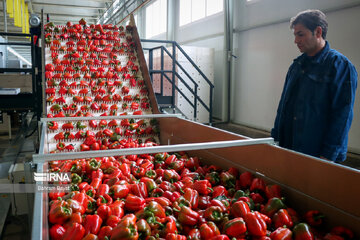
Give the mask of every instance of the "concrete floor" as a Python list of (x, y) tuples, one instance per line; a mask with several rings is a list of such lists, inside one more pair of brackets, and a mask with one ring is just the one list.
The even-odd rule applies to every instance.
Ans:
[[(231, 123), (227, 124), (221, 123), (217, 124), (215, 123), (214, 122), (213, 127), (219, 128), (227, 131), (246, 136), (253, 138), (259, 138), (270, 137), (270, 132), (265, 131), (247, 127), (245, 126), (240, 125)], [(359, 169), (360, 171), (360, 154), (348, 153), (347, 155), (347, 159), (342, 163), (341, 164), (352, 168)]]
[[(16, 216), (12, 215), (11, 206), (9, 207), (5, 204), (2, 203), (0, 206), (0, 218), (6, 218), (0, 231), (0, 240), (20, 240), (31, 239), (31, 234), (30, 227), (28, 219), (28, 215), (18, 215)], [(29, 146), (33, 145), (34, 139), (30, 137), (24, 142), (16, 139), (18, 129), (13, 127), (12, 132), (12, 139), (10, 140), (7, 133), (0, 133), (0, 162), (12, 162), (19, 160), (25, 154), (31, 154), (31, 151), (34, 151), (34, 148), (29, 148)], [(11, 194), (7, 194), (9, 195), (9, 203), (11, 200)]]

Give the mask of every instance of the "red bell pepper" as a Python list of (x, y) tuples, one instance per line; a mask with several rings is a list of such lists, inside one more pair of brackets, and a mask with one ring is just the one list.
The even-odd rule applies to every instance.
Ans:
[(50, 238), (54, 240), (61, 240), (63, 237), (65, 233), (65, 229), (62, 225), (58, 224), (56, 224), (52, 226), (49, 231)]
[(174, 170), (172, 170), (166, 169), (164, 172), (163, 176), (165, 180), (170, 182), (172, 183), (180, 180), (180, 177), (178, 173)]
[(157, 185), (153, 179), (147, 177), (143, 177), (139, 180), (142, 182), (144, 182), (148, 193), (150, 193), (155, 189), (157, 188)]
[(112, 214), (110, 206), (104, 205), (102, 205), (98, 207), (97, 212), (97, 213), (99, 216), (103, 221), (104, 222), (106, 221), (108, 217)]
[(100, 195), (97, 199), (96, 202), (97, 206), (108, 205), (112, 204), (113, 200), (110, 196), (111, 195), (105, 194), (104, 195)]
[(199, 196), (198, 192), (196, 190), (189, 188), (185, 188), (183, 191), (183, 196), (190, 204), (192, 209), (197, 209), (198, 206)]
[(71, 216), (69, 220), (62, 226), (66, 229), (67, 229), (72, 225), (75, 223), (83, 224), (83, 220), (82, 216), (83, 216), (80, 212), (76, 212), (76, 213), (71, 214)]
[(293, 209), (288, 207), (289, 208), (286, 208), (289, 214), (290, 215), (294, 225), (300, 222), (300, 220), (297, 212)]
[(245, 172), (241, 174), (239, 178), (240, 182), (240, 185), (241, 189), (245, 189), (249, 188), (253, 180), (253, 176), (252, 173), (248, 172)]
[(212, 187), (209, 181), (207, 180), (196, 180), (193, 184), (191, 188), (195, 189), (200, 194), (207, 195), (213, 191)]
[(293, 222), (291, 218), (291, 217), (286, 209), (281, 209), (276, 213), (275, 213), (272, 219), (273, 223), (275, 228), (277, 228), (285, 226), (288, 228), (292, 228), (293, 226)]
[(137, 240), (139, 237), (138, 230), (137, 232), (136, 218), (134, 214), (127, 214), (116, 227), (112, 230), (110, 239), (115, 240)]
[(309, 225), (305, 223), (298, 223), (293, 229), (293, 239), (296, 240), (313, 240), (315, 239), (313, 234)]
[(150, 225), (145, 221), (147, 220), (141, 219), (137, 221), (136, 224), (139, 235), (143, 239), (144, 239), (151, 235), (151, 229)]
[(193, 229), (192, 228), (188, 235), (188, 239), (191, 240), (201, 240), (201, 237), (200, 230), (196, 228)]
[(97, 234), (99, 231), (103, 221), (100, 217), (99, 215), (95, 214), (93, 215), (86, 215), (84, 222), (85, 234), (86, 235), (90, 233), (95, 234)]
[(121, 198), (119, 199), (124, 198), (128, 195), (130, 191), (128, 185), (121, 185), (117, 184), (110, 187), (110, 192), (114, 199)]
[(226, 196), (226, 197), (228, 196), (228, 192), (224, 186), (218, 185), (220, 186), (215, 186), (213, 189), (212, 197), (215, 198), (219, 196)]
[(111, 215), (107, 218), (106, 222), (106, 226), (107, 225), (113, 228), (116, 227), (121, 220), (121, 218), (117, 216), (113, 215)]
[(221, 184), (227, 188), (231, 188), (235, 187), (235, 184), (236, 180), (234, 175), (233, 175), (229, 172), (223, 172), (225, 171), (221, 172), (219, 178), (220, 176), (220, 180)]
[(289, 228), (279, 227), (274, 231), (270, 234), (270, 236), (271, 240), (292, 240), (292, 232)]
[(95, 171), (99, 169), (101, 164), (94, 158), (91, 159), (87, 161), (86, 160), (85, 169), (86, 173), (90, 174), (93, 171)]
[(96, 196), (97, 197), (101, 196), (102, 195), (108, 194), (110, 189), (109, 185), (105, 184), (101, 184), (97, 187), (99, 188), (94, 188), (97, 189)]
[(78, 223), (75, 223), (68, 228), (67, 228), (64, 234), (62, 239), (65, 240), (82, 240), (85, 234), (85, 230), (83, 226), (82, 225)]
[(55, 191), (51, 191), (49, 194), (49, 198), (52, 200), (57, 200), (60, 196), (60, 198), (64, 196), (65, 194), (65, 192)]
[(69, 219), (72, 213), (72, 209), (71, 208), (67, 202), (62, 200), (58, 200), (51, 205), (49, 213), (49, 219), (50, 223), (55, 224), (62, 224)]
[(267, 185), (265, 189), (265, 194), (268, 200), (269, 199), (270, 199), (274, 197), (281, 198), (281, 189), (279, 185), (275, 184), (271, 185)]
[(239, 238), (244, 237), (247, 230), (247, 227), (245, 221), (242, 219), (244, 218), (235, 218), (231, 220), (226, 222), (223, 229), (223, 233), (231, 237)]
[(210, 221), (210, 222), (202, 224), (199, 229), (200, 229), (201, 238), (204, 239), (210, 239), (210, 238), (215, 236), (220, 235), (220, 232), (216, 224), (215, 223)]
[(81, 212), (79, 213), (83, 214), (85, 213), (85, 209), (83, 205), (78, 202), (77, 200), (71, 199), (67, 199), (66, 202), (67, 202), (69, 207), (71, 208), (73, 213)]
[(320, 211), (316, 210), (310, 210), (306, 212), (304, 217), (307, 224), (314, 227), (316, 226), (320, 226), (323, 222), (323, 218), (325, 217)]
[(204, 216), (206, 220), (211, 221), (217, 222), (221, 221), (223, 217), (223, 213), (221, 207), (217, 206), (209, 206), (204, 212)]
[(134, 194), (128, 194), (125, 201), (125, 209), (129, 210), (130, 211), (136, 211), (140, 210), (144, 208), (146, 204), (145, 199), (141, 197), (133, 195)]
[(215, 236), (209, 239), (210, 240), (230, 240), (228, 236), (226, 235), (222, 235), (224, 234), (216, 236)]
[(231, 205), (230, 212), (234, 217), (240, 217), (245, 218), (245, 217), (250, 211), (249, 205), (245, 202), (240, 200)]
[(88, 234), (81, 240), (98, 240), (98, 236), (94, 234), (88, 233), (90, 234)]
[(346, 239), (346, 238), (351, 239), (355, 238), (354, 237), (354, 233), (349, 229), (345, 227), (341, 226), (336, 226), (332, 228), (331, 233), (342, 237)]
[(177, 234), (175, 233), (169, 233), (168, 235), (167, 233), (165, 240), (185, 240), (187, 239), (186, 236)]
[(209, 181), (212, 185), (216, 185), (219, 184), (220, 180), (220, 177), (218, 172), (214, 171), (209, 173), (208, 172), (205, 176), (205, 179)]
[(199, 196), (198, 208), (201, 209), (205, 209), (209, 207), (210, 205), (210, 196)]
[(140, 182), (136, 184), (130, 184), (130, 186), (129, 184), (130, 192), (136, 196), (143, 198), (149, 197), (148, 196), (147, 188), (144, 182)]
[(270, 217), (271, 218), (277, 211), (281, 209), (286, 208), (285, 204), (283, 203), (281, 199), (275, 197), (270, 199), (269, 200), (262, 211), (262, 213)]
[(228, 212), (229, 208), (230, 210), (230, 205), (228, 201), (224, 199), (223, 200), (213, 199), (210, 202), (211, 206), (217, 206), (221, 207), (222, 212), (224, 213)]
[(167, 217), (166, 216), (164, 208), (163, 209), (162, 205), (155, 201), (152, 201), (148, 203), (144, 209), (145, 216), (146, 215), (152, 215), (156, 217), (163, 218)]
[(182, 206), (179, 213), (178, 218), (179, 222), (183, 224), (190, 225), (195, 225), (197, 222), (199, 218), (199, 214), (195, 211), (191, 209), (192, 208), (186, 206)]
[(115, 201), (111, 204), (109, 206), (111, 210), (111, 214), (116, 216), (120, 218), (122, 218), (124, 216), (124, 212), (123, 208), (125, 203), (121, 200), (117, 200)]
[(98, 234), (98, 236), (99, 240), (106, 240), (110, 239), (112, 228), (113, 227), (108, 226), (105, 226), (101, 227), (101, 228)]
[(160, 234), (161, 236), (165, 236), (170, 233), (174, 233), (178, 232), (176, 220), (173, 216), (169, 216), (165, 218), (162, 224), (163, 225), (161, 231), (160, 229)]
[(254, 178), (252, 181), (252, 182), (250, 186), (250, 191), (253, 192), (255, 191), (263, 193), (264, 191), (265, 193), (266, 185), (263, 179), (258, 178)]
[(267, 233), (267, 226), (264, 220), (256, 215), (254, 212), (251, 212), (247, 214), (244, 219), (246, 223), (247, 229), (249, 234), (253, 236), (265, 236)]
[(55, 121), (51, 121), (46, 125), (48, 125), (48, 129), (51, 130), (57, 130), (58, 128), (59, 127), (57, 122)]

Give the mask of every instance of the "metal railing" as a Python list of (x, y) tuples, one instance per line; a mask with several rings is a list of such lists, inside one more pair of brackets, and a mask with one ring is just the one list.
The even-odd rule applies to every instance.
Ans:
[[(203, 106), (205, 110), (209, 113), (209, 124), (212, 123), (213, 102), (212, 104), (214, 85), (210, 81), (194, 62), (178, 43), (174, 41), (141, 39), (141, 42), (154, 43), (161, 45), (153, 48), (143, 48), (144, 51), (148, 51), (148, 62), (149, 72), (152, 82), (153, 80), (153, 75), (160, 74), (160, 92), (157, 93), (157, 97), (164, 97), (164, 79), (171, 84), (171, 90), (170, 103), (167, 103), (174, 109), (179, 109), (176, 105), (176, 93), (180, 94), (193, 109), (193, 118), (196, 119), (197, 117), (198, 103)], [(191, 65), (199, 74), (204, 82), (209, 86), (209, 103), (205, 103), (203, 99), (198, 94), (198, 84), (178, 61), (176, 55), (177, 50), (181, 53)], [(154, 69), (154, 51), (160, 51), (160, 69)], [(188, 92), (193, 95), (193, 100), (188, 96), (179, 88), (176, 80), (180, 81)], [(165, 57), (169, 57), (172, 64), (171, 69), (164, 69)], [(185, 81), (183, 77), (178, 73), (177, 68), (181, 70), (190, 81)], [(172, 53), (164, 46), (165, 45), (171, 48)], [(169, 73), (171, 77), (168, 76)]]

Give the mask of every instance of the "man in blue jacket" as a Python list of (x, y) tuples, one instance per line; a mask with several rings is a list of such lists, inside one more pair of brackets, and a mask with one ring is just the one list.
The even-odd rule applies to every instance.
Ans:
[(325, 40), (328, 26), (324, 13), (318, 10), (308, 10), (300, 13), (291, 19), (290, 26), (294, 33), (296, 45), (303, 54), (294, 60), (288, 71), (280, 102), (278, 108), (274, 126), (271, 132), (272, 137), (283, 147), (307, 154), (337, 162), (341, 162), (346, 159), (348, 135), (353, 116), (353, 108), (357, 83), (357, 73), (355, 68), (345, 56), (330, 47), (329, 43)]

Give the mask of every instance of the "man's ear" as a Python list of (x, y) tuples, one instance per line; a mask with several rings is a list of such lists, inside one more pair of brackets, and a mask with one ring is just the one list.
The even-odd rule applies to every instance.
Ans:
[(322, 36), (322, 28), (319, 26), (317, 26), (314, 32), (315, 32), (315, 36), (318, 38), (321, 38)]

